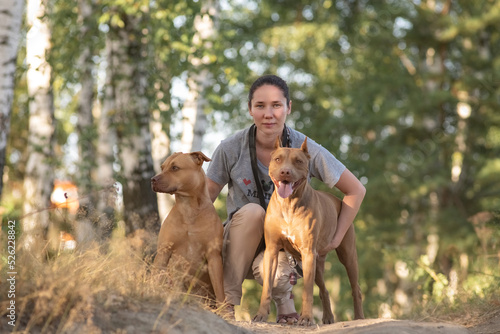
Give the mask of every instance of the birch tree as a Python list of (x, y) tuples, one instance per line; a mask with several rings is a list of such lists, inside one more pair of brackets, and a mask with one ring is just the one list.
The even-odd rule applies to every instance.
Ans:
[(206, 132), (208, 126), (208, 122), (206, 114), (207, 100), (204, 95), (205, 91), (213, 82), (213, 77), (210, 71), (206, 67), (211, 61), (210, 55), (204, 51), (209, 50), (212, 46), (212, 42), (216, 35), (216, 23), (213, 19), (217, 17), (218, 10), (216, 1), (206, 1), (203, 6), (200, 14), (196, 17), (194, 22), (195, 34), (193, 38), (193, 53), (190, 59), (193, 69), (188, 75), (187, 83), (189, 90), (182, 112), (182, 120), (183, 130), (181, 138), (181, 150), (185, 152), (200, 151), (202, 148), (203, 138)]
[(157, 213), (157, 201), (155, 193), (151, 190), (150, 179), (154, 174), (153, 162), (151, 152), (151, 135), (149, 127), (149, 103), (146, 95), (147, 75), (145, 69), (145, 59), (147, 55), (145, 42), (146, 38), (143, 34), (147, 29), (144, 22), (148, 9), (145, 5), (140, 8), (141, 13), (121, 10), (118, 6), (112, 9), (113, 13), (109, 26), (108, 39), (107, 43), (112, 51), (113, 58), (107, 65), (113, 67), (111, 82), (115, 110), (118, 151), (121, 169), (119, 178), (123, 187), (124, 216), (128, 233), (144, 228), (153, 231), (159, 231), (159, 226), (156, 219), (152, 219), (151, 215)]
[(118, 63), (114, 53), (113, 44), (109, 38), (106, 38), (105, 55), (108, 65), (106, 69), (104, 95), (102, 105), (98, 112), (97, 127), (99, 144), (96, 150), (97, 156), (96, 181), (102, 188), (99, 192), (97, 205), (97, 210), (105, 215), (101, 218), (100, 224), (104, 222), (111, 221), (114, 215), (115, 207), (114, 198), (109, 190), (114, 189), (113, 185), (115, 181), (113, 165), (114, 161), (114, 149), (117, 143), (115, 128), (113, 127), (115, 111), (114, 88), (113, 84), (114, 70), (113, 64)]
[(3, 171), (5, 164), (7, 140), (10, 128), (10, 117), (12, 110), (12, 105), (14, 90), (15, 73), (18, 47), (20, 38), (20, 31), (24, 6), (24, 1), (12, 0), (0, 1), (0, 198), (1, 198), (3, 187)]
[[(154, 170), (157, 175), (161, 170), (161, 165), (170, 153), (170, 140), (168, 123), (166, 123), (162, 117), (162, 113), (166, 113), (168, 106), (164, 103), (160, 103), (157, 110), (153, 110), (150, 126), (152, 137), (152, 153)], [(174, 203), (171, 195), (163, 193), (157, 193), (158, 214), (161, 221), (164, 219), (172, 207)], [(163, 99), (164, 93), (162, 89), (156, 92), (158, 99)], [(164, 84), (165, 89), (168, 93), (170, 86)], [(168, 127), (166, 132), (164, 129), (166, 125)]]
[[(165, 159), (171, 152), (171, 128), (176, 110), (172, 104), (172, 79), (179, 76), (190, 68), (190, 56), (192, 52), (193, 37), (195, 33), (194, 20), (200, 16), (201, 4), (194, 2), (173, 2), (166, 0), (162, 0), (151, 3), (150, 37), (152, 42), (148, 45), (149, 53), (152, 57), (148, 59), (150, 68), (149, 73), (150, 91), (149, 95), (154, 97), (151, 101), (151, 119), (150, 126), (152, 137), (152, 153), (155, 171), (158, 174), (161, 165)], [(159, 216), (161, 220), (166, 216), (174, 203), (173, 196), (167, 194), (157, 193)], [(178, 19), (184, 17), (184, 21), (180, 25)]]
[[(79, 29), (80, 50), (78, 61), (78, 77), (81, 87), (78, 98), (76, 133), (78, 137), (78, 150), (79, 156), (77, 173), (77, 180), (79, 196), (79, 203), (82, 208), (75, 228), (77, 242), (82, 246), (88, 241), (93, 240), (97, 236), (109, 235), (111, 228), (110, 220), (99, 215), (100, 219), (90, 219), (96, 212), (92, 209), (97, 198), (94, 175), (96, 166), (96, 145), (97, 131), (93, 114), (95, 104), (95, 97), (96, 85), (94, 76), (95, 66), (93, 59), (97, 51), (93, 39), (98, 33), (96, 18), (96, 0), (78, 0), (78, 14), (77, 21)], [(102, 229), (96, 233), (93, 220), (98, 220), (98, 226)]]
[(77, 132), (79, 139), (79, 166), (78, 170), (79, 174), (78, 180), (80, 193), (84, 193), (89, 202), (92, 202), (92, 193), (93, 189), (92, 180), (92, 174), (95, 164), (96, 154), (94, 141), (96, 137), (96, 132), (93, 114), (95, 83), (93, 72), (95, 67), (92, 59), (95, 52), (93, 48), (93, 44), (90, 37), (97, 32), (95, 28), (97, 24), (94, 20), (95, 14), (94, 10), (95, 4), (94, 0), (78, 0), (79, 15), (78, 18), (80, 29), (80, 35), (82, 43), (82, 48), (78, 63), (81, 88), (78, 101), (78, 115)]
[(27, 22), (28, 26), (26, 62), (28, 66), (27, 76), (28, 92), (30, 99), (29, 107), (30, 117), (29, 121), (28, 158), (24, 180), (24, 216), (22, 223), (25, 236), (24, 246), (28, 248), (35, 246), (35, 242), (40, 240), (44, 229), (48, 227), (49, 217), (50, 196), (53, 186), (53, 168), (50, 161), (54, 156), (53, 143), (55, 124), (53, 98), (51, 83), (51, 68), (47, 61), (47, 55), (50, 50), (50, 32), (49, 25), (43, 18), (46, 12), (47, 0), (29, 0), (27, 10)]

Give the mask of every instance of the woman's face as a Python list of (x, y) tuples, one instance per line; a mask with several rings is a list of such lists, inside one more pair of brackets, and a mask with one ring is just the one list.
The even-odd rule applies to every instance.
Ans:
[(249, 110), (250, 114), (253, 118), (258, 130), (259, 130), (269, 135), (281, 134), (282, 133), (287, 114), (290, 114), (291, 108), (291, 100), (288, 106), (287, 104), (287, 100), (280, 88), (273, 85), (264, 85), (255, 90), (252, 100), (249, 102)]

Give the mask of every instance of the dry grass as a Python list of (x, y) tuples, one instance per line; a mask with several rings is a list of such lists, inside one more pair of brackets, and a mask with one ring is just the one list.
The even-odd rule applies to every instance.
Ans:
[[(454, 302), (446, 301), (446, 300), (439, 303), (435, 302), (427, 302), (414, 309), (414, 313), (407, 318), (417, 321), (436, 322), (446, 322), (461, 325), (469, 328), (476, 327), (484, 323), (488, 322), (489, 319), (500, 317), (500, 296), (498, 292), (500, 288), (500, 281), (497, 276), (489, 275), (490, 282), (487, 287), (480, 290), (465, 289), (463, 286), (459, 291)], [(471, 281), (475, 278), (479, 281), (481, 279), (476, 277), (481, 275), (472, 276)], [(477, 287), (482, 284), (476, 283)], [(487, 331), (483, 333), (491, 333)]]
[(420, 313), (416, 320), (422, 321), (441, 322), (445, 322), (457, 324), (467, 327), (475, 327), (500, 314), (500, 296), (492, 294), (484, 298), (468, 298), (462, 303), (458, 305), (448, 307), (444, 307), (447, 305), (430, 305)]
[[(77, 327), (85, 326), (85, 332), (101, 332), (102, 322), (111, 321), (113, 317), (103, 315), (125, 310), (135, 311), (144, 310), (138, 305), (156, 305), (153, 313), (157, 314), (157, 319), (149, 319), (151, 329), (158, 327), (158, 321), (172, 309), (177, 309), (184, 304), (203, 306), (202, 301), (196, 297), (181, 293), (183, 278), (181, 273), (170, 272), (159, 277), (151, 272), (150, 258), (143, 251), (156, 243), (156, 237), (143, 232), (132, 239), (117, 235), (104, 244), (90, 246), (83, 250), (68, 252), (62, 252), (50, 259), (40, 259), (27, 252), (18, 250), (16, 256), (16, 330), (20, 332), (33, 333), (31, 332), (53, 333), (74, 332)], [(9, 299), (0, 302), (0, 316), (5, 319)], [(11, 327), (0, 327), (3, 332)], [(2, 300), (8, 295), (2, 291)], [(6, 261), (1, 261), (3, 267)]]

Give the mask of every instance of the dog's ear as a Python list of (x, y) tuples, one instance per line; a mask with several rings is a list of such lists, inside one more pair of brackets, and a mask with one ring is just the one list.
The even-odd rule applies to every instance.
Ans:
[(277, 136), (275, 143), (275, 149), (277, 149), (283, 146), (281, 146), (281, 141), (279, 136)]
[(190, 154), (191, 156), (196, 163), (201, 166), (203, 163), (204, 162), (206, 161), (207, 162), (212, 160), (206, 156), (206, 155), (199, 151), (191, 153)]
[(301, 146), (301, 150), (305, 153), (308, 154), (307, 139), (307, 137), (305, 137), (304, 141)]

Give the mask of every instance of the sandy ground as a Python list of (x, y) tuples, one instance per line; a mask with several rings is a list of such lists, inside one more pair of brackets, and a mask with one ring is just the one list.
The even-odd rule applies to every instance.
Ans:
[(470, 333), (468, 329), (458, 325), (443, 323), (431, 323), (408, 321), (402, 321), (386, 319), (367, 319), (345, 322), (341, 322), (330, 325), (316, 326), (312, 328), (301, 328), (294, 326), (284, 326), (267, 323), (268, 324), (249, 324), (244, 326), (254, 333), (262, 334), (267, 333), (285, 333), (289, 334), (300, 333), (307, 333), (328, 334), (326, 333), (355, 334), (367, 333), (376, 334), (417, 334), (432, 333), (455, 334), (466, 334)]
[(263, 334), (300, 334), (305, 333), (326, 334), (330, 333), (349, 334), (359, 334), (363, 333), (378, 334), (427, 334), (431, 333), (454, 334), (487, 334), (500, 333), (500, 309), (493, 311), (482, 319), (477, 319), (465, 327), (456, 323), (434, 322), (422, 322), (403, 320), (379, 319), (369, 319), (335, 323), (331, 325), (317, 325), (305, 328), (296, 326), (280, 325), (273, 323), (256, 323), (240, 321), (225, 321), (213, 313), (194, 307), (160, 309), (156, 306), (142, 305), (135, 310), (122, 310), (115, 312), (100, 312), (96, 314), (93, 324), (94, 328), (87, 327), (89, 324), (68, 329), (69, 333), (89, 333), (93, 332), (110, 333), (167, 333), (171, 334), (192, 333)]
[[(468, 317), (451, 320), (445, 322), (417, 321), (382, 319), (370, 319), (341, 322), (329, 325), (318, 325), (307, 327), (284, 325), (273, 323), (254, 323), (246, 321), (226, 321), (211, 311), (202, 309), (198, 306), (181, 306), (173, 304), (166, 306), (146, 302), (130, 305), (126, 307), (116, 307), (94, 309), (76, 323), (53, 323), (49, 327), (39, 324), (26, 329), (26, 323), (21, 323), (13, 329), (15, 333), (47, 333), (96, 334), (105, 333), (128, 334), (145, 333), (158, 334), (162, 333), (175, 334), (193, 333), (198, 334), (233, 334), (237, 333), (246, 334), (302, 334), (306, 333), (325, 334), (333, 333), (346, 334), (428, 334), (432, 333), (451, 334), (500, 334), (500, 307), (478, 316), (473, 313)], [(7, 333), (12, 332), (13, 328), (7, 326), (6, 321), (0, 321), (0, 333)]]

